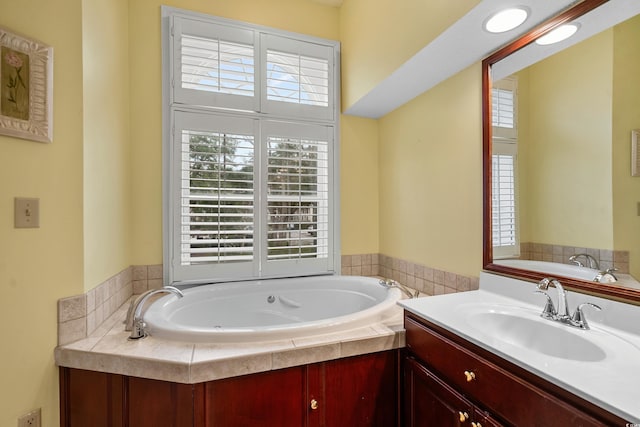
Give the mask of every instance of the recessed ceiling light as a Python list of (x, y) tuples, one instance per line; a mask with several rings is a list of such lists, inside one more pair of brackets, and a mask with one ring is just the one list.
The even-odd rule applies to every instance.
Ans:
[(517, 27), (523, 23), (527, 18), (529, 13), (527, 9), (523, 7), (518, 7), (516, 8), (512, 8), (506, 9), (497, 13), (492, 16), (485, 22), (484, 27), (486, 30), (492, 33), (500, 33), (508, 31)]
[(556, 28), (543, 36), (537, 39), (535, 42), (540, 45), (547, 45), (559, 42), (564, 40), (570, 37), (577, 32), (579, 26), (575, 22), (570, 24), (566, 24)]

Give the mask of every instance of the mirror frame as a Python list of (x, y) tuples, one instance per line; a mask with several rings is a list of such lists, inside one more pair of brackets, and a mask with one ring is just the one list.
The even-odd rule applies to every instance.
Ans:
[[(491, 105), (491, 66), (511, 54), (526, 46), (553, 29), (563, 24), (571, 21), (597, 8), (609, 0), (585, 0), (553, 17), (497, 51), (482, 61), (482, 111), (483, 133), (483, 268), (487, 271), (529, 281), (538, 281), (550, 274), (514, 268), (493, 263), (491, 182), (492, 172), (492, 157), (491, 148), (492, 136)], [(640, 305), (640, 291), (636, 290), (555, 275), (566, 286), (584, 292), (632, 302)]]

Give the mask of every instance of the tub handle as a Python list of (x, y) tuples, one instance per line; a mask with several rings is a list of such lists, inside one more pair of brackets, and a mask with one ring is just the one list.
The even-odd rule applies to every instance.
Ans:
[(319, 405), (317, 400), (316, 399), (312, 399), (310, 402), (310, 408), (313, 410), (319, 409), (318, 408)]

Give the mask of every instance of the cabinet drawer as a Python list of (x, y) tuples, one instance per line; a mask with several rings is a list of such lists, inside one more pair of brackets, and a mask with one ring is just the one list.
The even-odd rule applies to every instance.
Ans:
[(604, 424), (556, 397), (521, 379), (454, 342), (421, 324), (409, 317), (405, 317), (406, 341), (409, 350), (467, 397), (479, 403), (510, 424), (544, 426), (556, 425), (569, 426), (600, 426)]

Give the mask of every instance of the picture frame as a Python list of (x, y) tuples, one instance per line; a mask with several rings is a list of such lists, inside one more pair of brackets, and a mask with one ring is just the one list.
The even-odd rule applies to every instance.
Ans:
[(4, 135), (47, 143), (51, 143), (53, 139), (53, 113), (52, 108), (53, 78), (53, 48), (36, 40), (19, 35), (5, 28), (0, 27), (0, 135)]

